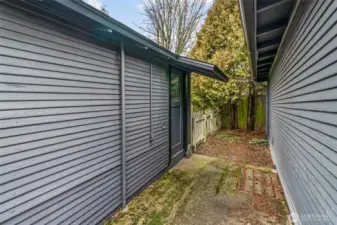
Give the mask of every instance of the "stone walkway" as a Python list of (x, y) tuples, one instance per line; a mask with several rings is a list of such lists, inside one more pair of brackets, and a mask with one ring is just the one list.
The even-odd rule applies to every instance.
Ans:
[(284, 197), (282, 187), (279, 181), (278, 176), (275, 170), (266, 170), (262, 168), (247, 167), (243, 167), (242, 170), (243, 177), (241, 182), (244, 182), (241, 186), (241, 190), (246, 192), (251, 193), (258, 195), (263, 195), (270, 198), (274, 198), (274, 197), (278, 200), (284, 200)]
[(129, 204), (126, 213), (121, 213), (105, 223), (108, 225), (114, 224), (127, 225), (162, 225), (166, 224), (175, 225), (252, 225), (256, 224), (260, 225), (280, 225), (287, 224), (287, 208), (279, 186), (277, 175), (269, 169), (238, 165), (225, 160), (199, 155), (193, 155), (191, 158), (182, 160), (177, 166), (166, 173), (143, 192), (132, 200)]

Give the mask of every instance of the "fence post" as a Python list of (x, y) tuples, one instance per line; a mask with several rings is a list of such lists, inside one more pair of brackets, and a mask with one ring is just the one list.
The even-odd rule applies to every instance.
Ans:
[(203, 128), (203, 141), (206, 141), (207, 133), (207, 118), (205, 114), (205, 111), (203, 111), (203, 115), (202, 116), (203, 120), (202, 124)]
[(191, 135), (192, 139), (191, 142), (192, 146), (192, 150), (193, 152), (196, 148), (196, 121), (195, 116), (193, 112), (193, 105), (191, 105), (191, 133), (192, 131)]

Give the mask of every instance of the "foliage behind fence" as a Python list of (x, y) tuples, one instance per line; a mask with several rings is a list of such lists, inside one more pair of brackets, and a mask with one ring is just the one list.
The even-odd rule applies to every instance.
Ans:
[[(263, 95), (261, 96), (256, 96), (255, 100), (254, 121), (254, 130), (257, 131), (264, 131), (265, 129), (266, 110), (265, 105), (265, 96)], [(237, 113), (238, 115), (238, 128), (241, 129), (247, 129), (248, 115), (248, 98), (243, 98), (239, 100), (238, 101), (237, 107), (238, 111)], [(230, 129), (230, 121), (229, 123), (230, 117), (230, 107), (228, 106), (229, 107), (224, 107), (222, 111), (222, 120), (223, 128)]]
[[(212, 110), (205, 110), (197, 112), (192, 112), (192, 145), (195, 146), (206, 139), (209, 135), (214, 133), (221, 128), (229, 129), (229, 122), (230, 118), (229, 107), (224, 109), (220, 112), (216, 112)], [(265, 96), (257, 96), (255, 100), (255, 118), (254, 123), (255, 131), (265, 131)], [(237, 105), (238, 121), (238, 129), (247, 129), (248, 115), (248, 98), (244, 98), (239, 100)]]
[(255, 131), (263, 131), (265, 130), (266, 114), (266, 103), (265, 96), (260, 96), (258, 97), (257, 97), (255, 101), (256, 101), (255, 106), (255, 121), (254, 123)]

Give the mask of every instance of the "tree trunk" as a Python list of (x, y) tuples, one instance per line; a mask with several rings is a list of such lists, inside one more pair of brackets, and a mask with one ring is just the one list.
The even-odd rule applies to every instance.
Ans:
[(235, 103), (230, 103), (230, 113), (231, 117), (230, 122), (231, 120), (230, 127), (233, 130), (238, 128), (238, 105), (235, 101)]
[(230, 129), (231, 127), (231, 116), (230, 103), (228, 102), (226, 103), (222, 106), (221, 114), (222, 128), (226, 129)]
[(247, 127), (247, 131), (254, 131), (255, 115), (255, 93), (255, 89), (256, 88), (252, 87), (249, 93), (250, 93), (248, 99), (248, 110)]

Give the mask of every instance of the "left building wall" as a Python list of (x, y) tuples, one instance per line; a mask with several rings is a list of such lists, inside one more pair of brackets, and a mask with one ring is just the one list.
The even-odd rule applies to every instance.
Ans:
[[(95, 224), (99, 223), (121, 205), (121, 127), (120, 84), (120, 57), (119, 50), (113, 50), (112, 46), (103, 44), (90, 35), (86, 35), (75, 30), (1, 3), (0, 8), (0, 162), (0, 224)], [(168, 120), (168, 91), (158, 86), (168, 84), (168, 80), (165, 67), (154, 66), (153, 88), (163, 90), (157, 95), (153, 91), (153, 128), (156, 136), (151, 145), (142, 145), (129, 148), (132, 142), (139, 143), (150, 142), (148, 132), (138, 129), (138, 135), (132, 140), (127, 139), (127, 174), (135, 174), (128, 177), (128, 197), (133, 194), (168, 166), (168, 129), (160, 129)], [(126, 85), (126, 100), (127, 136), (128, 126), (137, 132), (136, 126), (130, 121), (140, 119), (148, 123), (147, 113), (150, 109), (148, 103), (144, 103), (143, 111), (132, 115), (128, 111), (133, 105), (135, 110), (141, 108), (136, 104), (137, 93), (133, 96)], [(129, 78), (137, 76), (135, 84), (151, 85), (147, 79), (141, 79), (149, 75), (148, 62), (133, 58), (132, 61), (139, 64), (139, 68), (134, 70), (126, 69), (126, 84)], [(148, 176), (144, 176), (138, 181), (133, 181), (142, 175), (142, 171), (152, 171)], [(147, 96), (150, 90), (148, 87), (142, 96)], [(156, 106), (156, 100), (160, 106)]]

